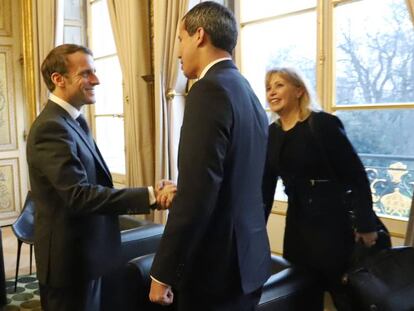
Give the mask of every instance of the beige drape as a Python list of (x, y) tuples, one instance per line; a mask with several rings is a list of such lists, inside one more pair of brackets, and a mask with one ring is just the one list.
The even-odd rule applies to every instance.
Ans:
[(153, 185), (155, 181), (154, 169), (155, 165), (154, 148), (154, 108), (151, 103), (151, 88), (142, 77), (151, 74), (150, 37), (149, 0), (107, 0), (108, 8), (123, 77), (124, 89), (124, 113), (126, 156), (126, 186), (140, 186)]
[[(188, 82), (179, 68), (178, 51), (178, 38), (179, 24), (182, 17), (191, 7), (200, 2), (199, 0), (172, 0), (168, 1), (158, 0), (154, 0), (154, 49), (155, 103), (156, 167), (156, 174), (157, 180), (163, 178), (174, 180), (177, 178), (177, 151), (180, 131), (184, 110), (186, 82)], [(161, 223), (165, 223), (166, 219), (166, 212), (156, 212), (154, 221)]]
[(414, 0), (406, 0), (407, 7), (410, 15), (413, 22), (414, 24)]
[[(411, 207), (409, 221), (408, 223), (405, 241), (406, 246), (407, 245), (414, 246), (414, 192), (413, 194)], [(413, 25), (414, 27), (414, 0), (406, 0), (407, 8), (410, 14)]]
[(35, 60), (36, 82), (37, 86), (36, 87), (38, 95), (38, 105), (36, 108), (37, 114), (46, 102), (48, 97), (48, 90), (42, 79), (40, 70), (40, 66), (51, 49), (57, 45), (62, 43), (63, 35), (63, 0), (43, 0), (41, 1), (35, 1), (35, 11), (36, 28), (35, 26), (37, 41), (37, 47), (35, 55), (37, 56)]
[[(159, 1), (154, 0), (154, 35), (155, 39), (154, 46), (155, 91), (156, 107), (156, 136), (161, 143), (162, 147), (157, 154), (161, 164), (157, 172), (160, 177), (164, 177), (172, 179), (176, 177), (175, 161), (174, 153), (169, 147), (168, 141), (172, 138), (171, 133), (175, 131), (172, 126), (175, 122), (171, 118), (172, 113), (174, 117), (177, 109), (171, 109), (171, 105), (178, 106), (183, 106), (183, 96), (185, 92), (185, 80), (182, 74), (178, 69), (178, 60), (177, 56), (179, 21), (188, 9), (188, 0)], [(164, 156), (169, 154), (169, 158)]]

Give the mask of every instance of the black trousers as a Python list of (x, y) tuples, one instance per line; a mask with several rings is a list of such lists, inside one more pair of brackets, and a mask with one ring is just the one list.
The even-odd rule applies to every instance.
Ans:
[(101, 278), (98, 279), (82, 282), (72, 286), (59, 288), (54, 288), (43, 284), (39, 284), (41, 303), (43, 311), (101, 311)]
[(195, 285), (194, 288), (188, 288), (177, 293), (177, 311), (195, 311), (193, 310), (201, 311), (254, 311), (260, 299), (262, 291), (262, 287), (251, 293), (245, 294), (240, 290), (235, 291), (232, 293), (224, 293), (221, 295), (212, 295), (207, 293), (203, 293)]

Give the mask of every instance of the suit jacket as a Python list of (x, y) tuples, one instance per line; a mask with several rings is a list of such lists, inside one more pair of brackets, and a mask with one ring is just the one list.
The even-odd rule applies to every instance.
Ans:
[(178, 190), (174, 200), (162, 240), (151, 270), (151, 275), (159, 281), (169, 284), (178, 289), (195, 286), (206, 293), (215, 292), (222, 293), (237, 285), (247, 294), (261, 286), (268, 278), (270, 271), (270, 252), (264, 217), (261, 184), (264, 165), (267, 139), (267, 117), (261, 105), (250, 86), (231, 61), (222, 61), (210, 68), (206, 75), (192, 86), (187, 99), (179, 146), (179, 160)]
[(85, 133), (71, 116), (62, 108), (50, 100), (32, 125), (28, 138), (27, 147), (27, 158), (32, 194), (36, 206), (35, 217), (35, 250), (38, 278), (41, 283), (56, 287), (72, 285), (79, 281), (97, 278), (117, 265), (120, 252), (120, 234), (117, 214), (127, 213), (149, 213), (149, 200), (147, 188), (114, 189), (110, 173), (96, 145), (91, 143)]

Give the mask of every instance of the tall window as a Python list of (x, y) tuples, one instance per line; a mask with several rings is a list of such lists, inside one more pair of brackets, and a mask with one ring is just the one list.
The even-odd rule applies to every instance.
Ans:
[[(264, 107), (266, 107), (264, 80), (266, 71), (269, 67), (280, 66), (296, 67), (302, 72), (312, 87), (316, 87), (316, 66), (317, 36), (316, 13), (316, 0), (306, 1), (262, 0), (259, 6), (255, 0), (240, 0), (240, 13), (241, 29), (240, 33), (241, 49), (241, 70), (248, 79)], [(275, 196), (276, 200), (286, 201), (286, 196), (283, 191), (283, 185), (279, 179)]]
[(267, 67), (275, 65), (296, 67), (303, 72), (313, 88), (318, 90), (318, 96), (328, 111), (335, 113), (344, 123), (349, 137), (364, 163), (370, 180), (375, 210), (379, 215), (403, 219), (407, 219), (409, 212), (414, 182), (414, 140), (412, 136), (414, 115), (414, 35), (413, 26), (404, 0), (261, 0), (259, 6), (256, 0), (240, 0), (241, 46), (241, 70), (249, 80), (265, 108), (264, 74)]
[(125, 173), (125, 154), (124, 131), (123, 102), (122, 75), (114, 41), (106, 0), (89, 0), (89, 30), (90, 36), (89, 45), (94, 54), (97, 75), (100, 81), (100, 85), (96, 87), (96, 104), (92, 106), (91, 110), (97, 143), (116, 181), (122, 182), (122, 177)]
[(363, 0), (365, 1), (339, 3), (334, 9), (334, 19), (333, 28), (335, 36), (335, 100), (333, 109), (345, 124), (349, 136), (365, 165), (371, 181), (371, 188), (373, 192), (374, 206), (378, 214), (408, 218), (414, 182), (414, 140), (412, 136), (414, 125), (414, 30), (404, 0)]
[(86, 40), (85, 35), (85, 15), (84, 17), (85, 4), (83, 0), (64, 0), (64, 9), (63, 32), (63, 43), (72, 43), (82, 45), (84, 45)]
[(240, 36), (241, 44), (241, 67), (244, 74), (249, 80), (262, 103), (265, 107), (265, 96), (264, 79), (266, 69), (271, 66), (294, 66), (300, 69), (311, 83), (315, 86), (316, 72), (316, 38), (317, 33), (316, 16), (316, 0), (299, 1), (271, 0), (260, 1), (260, 7), (255, 0), (241, 0), (240, 8), (241, 32)]

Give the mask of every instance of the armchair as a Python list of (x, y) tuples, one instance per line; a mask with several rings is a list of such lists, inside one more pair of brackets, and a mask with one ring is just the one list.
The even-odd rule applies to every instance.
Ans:
[(107, 275), (102, 278), (102, 311), (125, 310), (122, 306), (125, 304), (126, 300), (125, 296), (128, 291), (129, 284), (126, 280), (126, 265), (128, 261), (134, 258), (156, 252), (165, 226), (144, 220), (140, 220), (128, 215), (119, 216), (121, 235), (121, 264), (118, 269)]
[(264, 285), (261, 298), (256, 311), (299, 311), (306, 310), (308, 311), (323, 310), (323, 292), (317, 285), (313, 277), (298, 268), (293, 266), (286, 260), (280, 256), (272, 255), (272, 274)]
[[(128, 311), (171, 311), (175, 310), (174, 304), (167, 307), (151, 303), (148, 298), (150, 283), (149, 272), (165, 226), (142, 220), (138, 220), (130, 216), (120, 216), (122, 252), (122, 264), (118, 270), (103, 278), (103, 305), (102, 310), (107, 311), (119, 310)], [(306, 274), (292, 265), (280, 256), (272, 255), (272, 274), (265, 284), (257, 311), (282, 311), (323, 310), (323, 295), (311, 276)]]
[[(292, 266), (284, 259), (279, 256), (272, 255), (272, 275), (264, 285), (262, 295), (257, 310), (260, 311), (301, 311), (306, 310), (310, 311), (323, 309), (323, 296), (311, 276), (301, 272), (300, 270)], [(154, 304), (149, 301), (148, 296), (150, 285), (150, 280), (149, 271), (155, 254), (148, 254), (129, 261), (126, 268), (126, 276), (125, 280), (128, 284), (125, 295), (125, 302), (123, 310), (128, 311), (138, 310), (147, 311), (170, 311), (175, 310), (174, 304), (167, 307)]]

